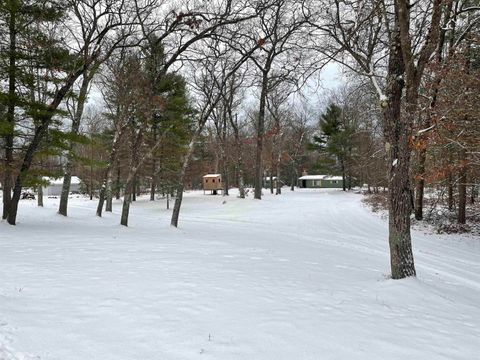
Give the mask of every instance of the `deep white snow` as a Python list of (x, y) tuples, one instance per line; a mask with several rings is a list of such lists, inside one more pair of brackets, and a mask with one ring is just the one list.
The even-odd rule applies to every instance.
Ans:
[(285, 189), (282, 196), (265, 195), (263, 201), (206, 195), (201, 192), (186, 193), (178, 230), (169, 226), (170, 212), (165, 209), (165, 200), (150, 202), (143, 198), (131, 206), (130, 228), (119, 226), (119, 202), (112, 213), (101, 219), (94, 216), (96, 203), (83, 198), (72, 198), (67, 219), (56, 214), (59, 199), (46, 199), (44, 208), (36, 208), (36, 201), (22, 201), (16, 228), (0, 222), (0, 359), (82, 360), (265, 359), (279, 360), (314, 359), (423, 359), (480, 359), (480, 238), (431, 235), (413, 231), (413, 239), (418, 278), (395, 281), (388, 279), (389, 263), (386, 221), (361, 206), (361, 196), (333, 190), (303, 190), (292, 192)]

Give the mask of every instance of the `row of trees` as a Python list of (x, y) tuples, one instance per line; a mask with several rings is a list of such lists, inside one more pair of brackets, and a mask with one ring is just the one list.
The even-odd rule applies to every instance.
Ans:
[[(261, 199), (264, 175), (288, 178), (292, 188), (301, 169), (312, 160), (305, 147), (312, 142), (337, 165), (349, 188), (353, 178), (374, 186), (387, 186), (389, 196), (389, 239), (393, 279), (415, 275), (410, 232), (410, 218), (414, 203), (417, 219), (422, 217), (425, 183), (445, 180), (450, 190), (458, 184), (460, 209), (466, 198), (467, 179), (475, 179), (478, 160), (477, 128), (479, 7), (471, 0), (427, 0), (411, 3), (407, 0), (357, 0), (234, 0), (212, 1), (182, 0), (165, 2), (160, 0), (1, 0), (0, 5), (1, 52), (0, 69), (2, 76), (0, 104), (2, 151), (3, 218), (15, 225), (22, 186), (41, 183), (52, 158), (61, 158), (61, 173), (65, 179), (58, 213), (67, 215), (71, 175), (75, 172), (89, 171), (89, 191), (99, 187), (97, 215), (112, 210), (112, 199), (123, 185), (122, 225), (127, 225), (130, 204), (140, 187), (148, 185), (152, 201), (157, 191), (175, 195), (171, 224), (177, 227), (184, 189), (191, 169), (209, 154), (225, 177), (225, 194), (231, 181), (239, 186), (241, 198), (245, 196), (245, 183), (253, 183), (255, 199)], [(342, 65), (351, 77), (350, 85), (337, 93), (321, 119), (319, 133), (312, 139), (312, 110), (298, 99), (302, 87), (330, 60)], [(85, 111), (88, 97), (101, 99), (102, 108), (98, 113)], [(281, 195), (280, 181), (275, 190), (271, 181), (271, 191)]]

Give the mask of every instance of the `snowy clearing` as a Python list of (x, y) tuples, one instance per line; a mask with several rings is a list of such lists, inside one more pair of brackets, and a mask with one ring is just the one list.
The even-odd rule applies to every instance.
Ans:
[(119, 203), (114, 204), (114, 212), (101, 219), (95, 217), (96, 202), (81, 198), (71, 199), (68, 219), (56, 214), (59, 199), (46, 199), (44, 208), (36, 208), (36, 201), (21, 201), (18, 226), (0, 225), (0, 359), (82, 360), (225, 359), (476, 359), (480, 353), (480, 238), (470, 237), (429, 235), (413, 231), (413, 241), (418, 278), (395, 281), (387, 279), (389, 264), (386, 222), (361, 204), (361, 196), (337, 191), (287, 191), (276, 197), (266, 193), (262, 201), (205, 195), (200, 192), (186, 193), (178, 230), (169, 226), (170, 216), (163, 200), (152, 202), (142, 198), (132, 205), (130, 228), (119, 226)]

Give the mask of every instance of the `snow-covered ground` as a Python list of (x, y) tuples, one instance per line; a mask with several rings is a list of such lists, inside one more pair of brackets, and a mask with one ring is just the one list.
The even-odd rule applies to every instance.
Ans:
[(389, 265), (386, 222), (363, 206), (358, 195), (334, 191), (287, 191), (281, 196), (266, 194), (262, 201), (205, 195), (199, 192), (186, 194), (178, 229), (169, 227), (170, 213), (163, 200), (151, 202), (143, 198), (132, 205), (129, 229), (119, 225), (119, 203), (112, 213), (99, 220), (94, 214), (96, 203), (82, 198), (72, 198), (68, 218), (57, 215), (58, 199), (46, 199), (44, 208), (37, 208), (35, 201), (22, 201), (20, 209), (18, 226), (12, 227), (0, 222), (0, 359), (83, 360), (285, 359), (389, 359), (480, 359), (480, 239), (473, 237), (437, 236), (414, 232), (413, 236), (418, 278), (395, 281), (388, 279)]

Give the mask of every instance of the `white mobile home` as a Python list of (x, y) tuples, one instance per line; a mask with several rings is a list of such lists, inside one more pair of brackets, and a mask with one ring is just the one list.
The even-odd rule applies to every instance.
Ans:
[[(49, 184), (43, 187), (43, 194), (46, 196), (60, 196), (62, 191), (63, 181), (63, 177), (58, 179), (45, 177), (44, 180), (48, 181)], [(79, 192), (80, 190), (81, 179), (75, 176), (71, 176), (71, 181), (70, 192)]]

